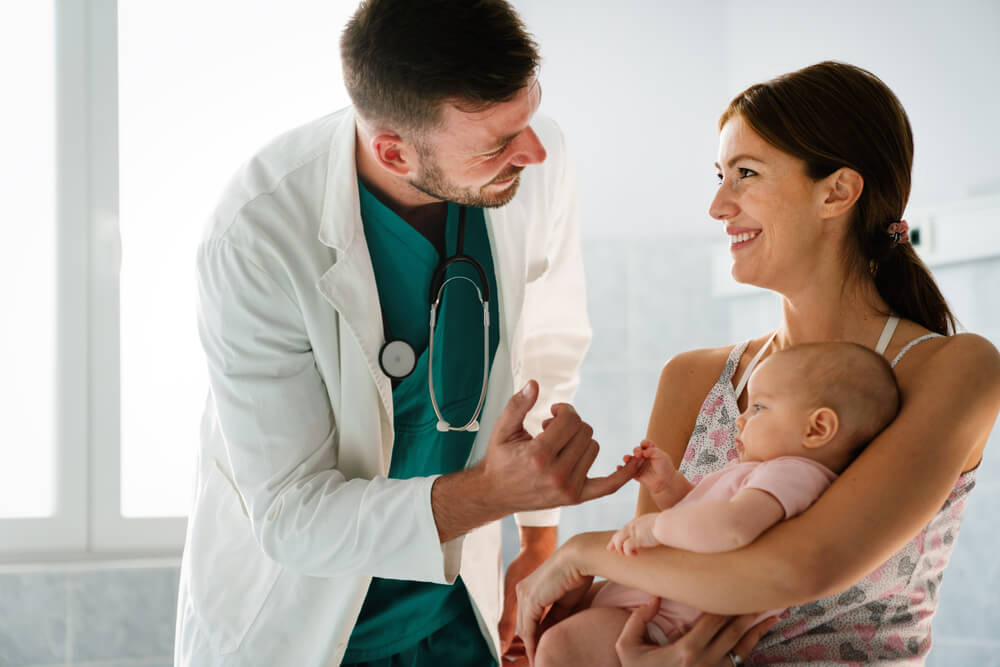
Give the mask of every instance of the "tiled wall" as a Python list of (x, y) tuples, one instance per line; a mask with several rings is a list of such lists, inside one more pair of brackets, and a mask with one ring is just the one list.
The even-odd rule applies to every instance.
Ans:
[(174, 625), (178, 575), (176, 567), (62, 571), (11, 573), (0, 574), (0, 664), (4, 667), (71, 665), (94, 667), (167, 667), (172, 664)]
[[(765, 295), (723, 299), (712, 298), (709, 282), (709, 249), (703, 242), (650, 238), (642, 241), (586, 240), (584, 248), (594, 344), (583, 368), (577, 408), (594, 427), (602, 449), (593, 474), (606, 474), (643, 435), (662, 363), (675, 354), (691, 348), (721, 345), (756, 335), (773, 327), (781, 315), (775, 298)], [(0, 667), (55, 665), (162, 666), (171, 664), (177, 569), (157, 568), (0, 574)], [(958, 544), (944, 580), (929, 665), (1000, 665), (1000, 604), (996, 592), (1000, 590), (1000, 540), (993, 515), (1000, 502), (1000, 433), (994, 433), (969, 504)], [(934, 272), (964, 326), (1000, 344), (1000, 259), (942, 268)], [(615, 529), (632, 515), (637, 487), (633, 483), (611, 497), (564, 510), (561, 532), (564, 537), (581, 531)], [(516, 530), (510, 521), (505, 522), (505, 563), (516, 553)]]

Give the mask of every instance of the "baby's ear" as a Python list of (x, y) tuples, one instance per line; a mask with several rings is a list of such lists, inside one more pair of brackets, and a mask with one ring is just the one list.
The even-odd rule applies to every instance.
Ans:
[(806, 433), (802, 445), (810, 449), (822, 447), (833, 440), (839, 430), (839, 420), (835, 411), (828, 407), (821, 407), (816, 409), (809, 415)]

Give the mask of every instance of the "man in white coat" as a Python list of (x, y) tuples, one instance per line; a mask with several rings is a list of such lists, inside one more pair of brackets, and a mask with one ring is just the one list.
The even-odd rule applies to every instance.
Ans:
[[(514, 585), (554, 550), (558, 507), (613, 493), (635, 473), (630, 467), (603, 478), (587, 477), (598, 448), (591, 429), (569, 405), (578, 384), (578, 368), (590, 341), (579, 247), (573, 174), (557, 126), (535, 114), (541, 97), (536, 46), (505, 0), (370, 0), (359, 7), (340, 40), (346, 82), (354, 106), (293, 130), (266, 146), (236, 174), (211, 219), (198, 252), (199, 325), (212, 385), (203, 423), (196, 489), (182, 565), (175, 652), (176, 665), (330, 666), (339, 664), (478, 665), (496, 663), (511, 644), (516, 607)], [(515, 512), (523, 547), (500, 587), (499, 519)], [(436, 265), (459, 253), (478, 263), (461, 275), (463, 260), (446, 268), (447, 288), (430, 289)], [(384, 344), (398, 338), (412, 354), (387, 358)], [(436, 295), (437, 333), (427, 318)]]

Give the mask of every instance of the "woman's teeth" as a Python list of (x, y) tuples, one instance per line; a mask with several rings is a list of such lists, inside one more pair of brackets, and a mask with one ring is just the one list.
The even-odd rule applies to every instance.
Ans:
[(758, 231), (754, 231), (752, 232), (745, 232), (738, 234), (731, 235), (731, 245), (733, 245), (751, 240), (761, 233)]

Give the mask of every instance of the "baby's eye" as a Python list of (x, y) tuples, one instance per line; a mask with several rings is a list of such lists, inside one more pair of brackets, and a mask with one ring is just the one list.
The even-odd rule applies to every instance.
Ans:
[(736, 170), (739, 172), (741, 178), (745, 178), (756, 175), (756, 172), (750, 169), (741, 167)]
[(763, 409), (764, 405), (763, 407), (761, 404), (756, 403), (752, 405), (752, 409), (754, 412), (758, 412)]

